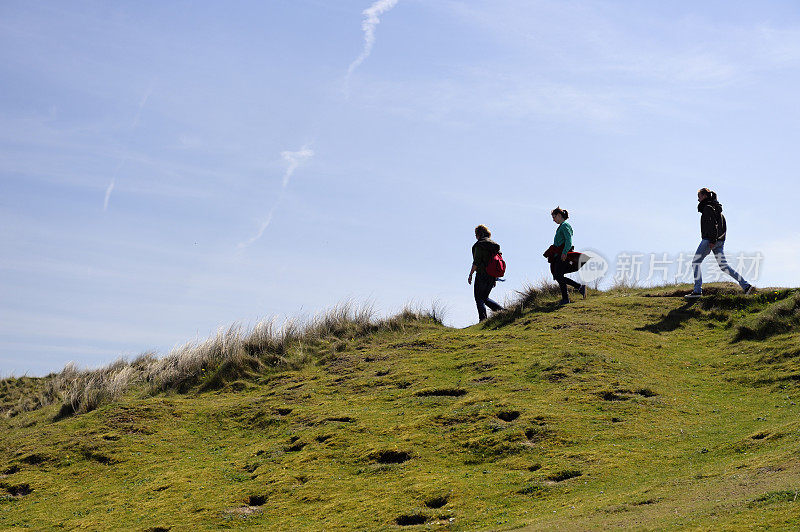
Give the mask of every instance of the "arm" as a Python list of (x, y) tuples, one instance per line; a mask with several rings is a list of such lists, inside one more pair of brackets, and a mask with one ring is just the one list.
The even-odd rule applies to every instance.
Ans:
[(562, 261), (566, 260), (567, 254), (569, 250), (573, 247), (572, 242), (572, 234), (570, 230), (562, 225), (560, 228), (562, 230), (564, 239), (564, 247), (562, 251), (561, 259)]
[(718, 229), (716, 226), (716, 218), (714, 209), (710, 206), (705, 206), (701, 215), (701, 237), (709, 241), (711, 249), (713, 249), (716, 243), (718, 233)]

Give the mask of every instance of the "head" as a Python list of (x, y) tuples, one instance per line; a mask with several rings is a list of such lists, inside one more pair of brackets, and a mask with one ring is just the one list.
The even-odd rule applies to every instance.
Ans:
[(554, 222), (560, 225), (562, 223), (569, 218), (568, 210), (557, 207), (551, 211), (551, 215)]
[(697, 197), (698, 195), (698, 201), (703, 201), (706, 199), (716, 199), (716, 193), (708, 188), (705, 187), (698, 190)]
[(491, 233), (490, 231), (485, 225), (481, 224), (475, 228), (475, 235), (476, 239), (487, 238), (491, 237)]

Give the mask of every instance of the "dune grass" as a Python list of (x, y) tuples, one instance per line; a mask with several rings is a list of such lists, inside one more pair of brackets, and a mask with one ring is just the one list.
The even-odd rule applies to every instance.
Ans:
[[(800, 524), (800, 506), (794, 494), (800, 489), (798, 391), (800, 360), (796, 327), (759, 338), (739, 338), (739, 327), (763, 313), (786, 316), (774, 307), (790, 304), (795, 292), (742, 297), (722, 284), (692, 306), (680, 297), (686, 290), (681, 286), (591, 293), (589, 299), (558, 308), (556, 295), (543, 286), (521, 293), (519, 305), (479, 325), (460, 330), (446, 328), (434, 319), (397, 319), (393, 325), (362, 329), (335, 319), (279, 356), (288, 362), (231, 374), (208, 386), (213, 376), (197, 377), (190, 386), (130, 387), (90, 411), (53, 421), (61, 407), (60, 401), (0, 421), (0, 528), (49, 528), (213, 530), (224, 528), (276, 530), (596, 530), (622, 527), (643, 530), (795, 528)], [(201, 351), (219, 359), (220, 346), (240, 346), (253, 334), (226, 334)]]
[(163, 358), (146, 352), (131, 361), (121, 359), (98, 369), (80, 370), (71, 362), (60, 372), (40, 379), (24, 377), (0, 380), (0, 415), (12, 417), (22, 412), (35, 410), (57, 402), (62, 403), (55, 419), (92, 411), (102, 404), (114, 401), (133, 388), (143, 390), (146, 396), (168, 391), (185, 392), (197, 386), (206, 391), (220, 388), (228, 382), (247, 377), (253, 378), (266, 372), (282, 369), (297, 369), (309, 363), (331, 342), (337, 345), (384, 330), (402, 330), (407, 324), (423, 320), (442, 323), (443, 309), (436, 302), (427, 310), (408, 306), (396, 315), (376, 320), (374, 310), (368, 305), (357, 307), (351, 303), (343, 303), (305, 322), (287, 320), (279, 328), (274, 320), (264, 320), (247, 331), (237, 324), (221, 330), (214, 336), (202, 342), (190, 342), (174, 349)]

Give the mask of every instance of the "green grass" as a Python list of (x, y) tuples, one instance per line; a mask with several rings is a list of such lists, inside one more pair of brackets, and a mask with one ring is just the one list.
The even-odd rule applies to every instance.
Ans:
[(208, 386), (208, 377), (192, 376), (186, 388), (158, 391), (143, 381), (99, 403), (94, 410), (53, 420), (61, 409), (59, 400), (17, 405), (48, 391), (47, 379), (9, 379), (0, 382), (0, 406), (16, 415), (0, 419), (0, 528), (168, 529), (377, 530), (644, 529), (794, 529), (800, 526), (800, 418), (798, 412), (800, 373), (800, 333), (793, 318), (797, 291), (781, 290), (744, 297), (720, 285), (707, 287), (705, 299), (687, 305), (680, 287), (593, 292), (589, 299), (558, 309), (555, 296), (545, 289), (481, 325), (457, 331), (427, 319), (408, 319), (400, 326), (373, 328), (363, 335), (346, 328), (321, 335), (292, 367), (259, 365), (251, 371), (232, 371)]

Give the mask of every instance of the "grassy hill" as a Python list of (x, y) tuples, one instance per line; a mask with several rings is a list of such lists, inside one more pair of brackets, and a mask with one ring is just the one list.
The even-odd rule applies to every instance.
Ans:
[(227, 332), (213, 341), (175, 353), (168, 363), (148, 356), (95, 373), (72, 370), (40, 379), (5, 379), (0, 386), (0, 478), (0, 528), (66, 529), (198, 530), (219, 528), (413, 530), (607, 529), (798, 529), (800, 525), (800, 325), (800, 291), (776, 290), (746, 297), (723, 285), (711, 285), (703, 299), (690, 306), (680, 296), (680, 287), (597, 292), (562, 309), (556, 306), (557, 295), (549, 288), (528, 291), (514, 308), (484, 323), (462, 330), (443, 327), (434, 316), (408, 312), (380, 323), (347, 311), (302, 330), (279, 334)]

